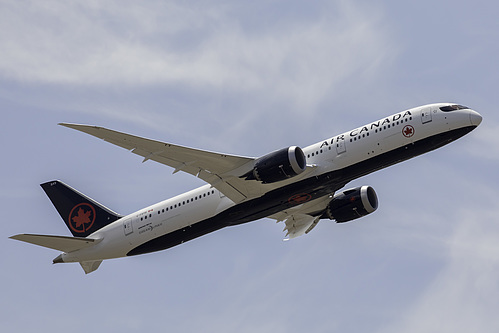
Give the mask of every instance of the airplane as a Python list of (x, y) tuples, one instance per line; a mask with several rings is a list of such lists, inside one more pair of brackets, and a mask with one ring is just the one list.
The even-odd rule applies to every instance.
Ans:
[(481, 115), (468, 107), (454, 103), (436, 103), (405, 110), (303, 148), (291, 146), (267, 154), (257, 158), (219, 153), (190, 148), (140, 137), (97, 126), (63, 123), (59, 125), (86, 133), (128, 150), (142, 157), (144, 162), (150, 160), (164, 164), (174, 169), (173, 173), (186, 172), (206, 181), (206, 185), (126, 215), (120, 215), (57, 179), (40, 184), (74, 237), (18, 233), (10, 238), (61, 251), (52, 263), (79, 262), (86, 274), (97, 270), (103, 260), (138, 255), (167, 249), (223, 228), (266, 218), (284, 222), (287, 240), (309, 233), (322, 218), (341, 223), (351, 221), (372, 213), (378, 208), (378, 198), (374, 189), (367, 185), (340, 191), (347, 184), (355, 179), (441, 147), (465, 135), (477, 127), (482, 121)]

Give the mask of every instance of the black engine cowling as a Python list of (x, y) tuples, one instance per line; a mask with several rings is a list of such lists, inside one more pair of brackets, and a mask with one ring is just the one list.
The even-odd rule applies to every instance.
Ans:
[(376, 193), (371, 186), (363, 186), (344, 191), (335, 195), (326, 210), (326, 217), (339, 223), (351, 221), (374, 212), (378, 206), (378, 201)]
[(246, 179), (255, 179), (264, 183), (272, 183), (284, 180), (301, 174), (306, 168), (306, 159), (302, 149), (296, 146), (292, 146), (290, 147), (281, 149), (261, 157), (256, 160), (254, 168), (250, 173), (246, 175)]

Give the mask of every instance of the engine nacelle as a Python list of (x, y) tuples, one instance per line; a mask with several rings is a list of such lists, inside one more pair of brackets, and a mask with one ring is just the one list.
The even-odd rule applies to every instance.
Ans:
[(378, 206), (378, 199), (375, 190), (370, 186), (364, 186), (344, 191), (335, 195), (327, 208), (325, 213), (326, 217), (339, 223), (351, 221), (374, 212)]
[(255, 179), (264, 183), (272, 183), (284, 180), (301, 174), (306, 168), (306, 159), (302, 149), (296, 146), (293, 146), (281, 149), (261, 157), (256, 160), (253, 170), (247, 175), (246, 179)]

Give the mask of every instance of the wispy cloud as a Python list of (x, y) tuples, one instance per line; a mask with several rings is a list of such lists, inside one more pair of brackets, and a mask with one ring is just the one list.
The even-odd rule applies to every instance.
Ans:
[(240, 18), (243, 10), (225, 3), (193, 6), (155, 3), (151, 6), (145, 7), (134, 2), (79, 2), (63, 3), (47, 1), (45, 2), (15, 2), (2, 6), (0, 17), (0, 42), (4, 46), (0, 59), (0, 73), (4, 78), (18, 81), (64, 85), (97, 86), (122, 85), (135, 87), (161, 84), (186, 86), (191, 88), (218, 91), (264, 93), (265, 98), (290, 100), (290, 104), (310, 107), (335, 90), (340, 83), (353, 76), (368, 78), (376, 73), (379, 66), (393, 55), (394, 48), (387, 37), (380, 16), (373, 13), (372, 9), (340, 1), (333, 5), (324, 5), (321, 12), (306, 19), (294, 20), (285, 17), (274, 25), (265, 26), (260, 35), (245, 30)]
[(433, 281), (404, 315), (396, 319), (393, 325), (389, 330), (383, 329), (382, 332), (417, 332), (496, 331), (499, 327), (499, 320), (495, 309), (499, 308), (497, 277), (499, 273), (499, 245), (497, 241), (499, 234), (499, 227), (497, 223), (497, 218), (499, 211), (495, 209), (477, 212), (461, 209), (457, 215), (461, 216), (454, 222), (459, 224), (454, 233), (449, 239), (444, 254), (446, 264)]

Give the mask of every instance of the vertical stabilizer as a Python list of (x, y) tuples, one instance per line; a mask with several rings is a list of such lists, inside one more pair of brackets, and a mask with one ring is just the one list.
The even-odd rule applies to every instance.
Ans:
[(55, 180), (40, 185), (41, 186), (61, 216), (68, 228), (75, 237), (86, 237), (96, 231), (122, 217), (122, 216), (116, 213), (83, 194), (60, 181)]

